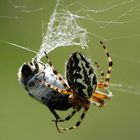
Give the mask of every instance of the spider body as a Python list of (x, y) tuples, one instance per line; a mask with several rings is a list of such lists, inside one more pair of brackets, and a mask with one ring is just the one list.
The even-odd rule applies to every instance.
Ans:
[[(107, 88), (109, 84), (111, 69), (112, 71), (112, 60), (104, 44), (101, 41), (101, 44), (103, 47), (108, 58), (109, 66), (108, 70), (107, 71), (106, 77), (104, 79), (105, 74), (104, 73), (101, 69), (97, 62), (95, 63), (97, 68), (101, 71), (101, 79), (97, 81), (97, 78), (93, 68), (92, 68), (91, 64), (85, 57), (82, 53), (78, 52), (73, 53), (69, 59), (68, 60), (66, 67), (66, 80), (56, 71), (52, 64), (47, 55), (46, 56), (49, 62), (45, 64), (35, 58), (30, 62), (22, 65), (19, 71), (18, 76), (20, 82), (28, 92), (30, 96), (31, 96), (42, 103), (48, 106), (48, 107), (53, 114), (55, 118), (56, 119), (52, 121), (54, 121), (59, 132), (63, 132), (64, 131), (73, 129), (78, 127), (81, 123), (85, 115), (89, 108), (90, 104), (93, 104), (97, 106), (102, 107), (103, 106), (106, 99), (110, 99), (112, 96), (112, 94)], [(59, 122), (63, 122), (69, 120), (80, 110), (84, 110), (83, 111), (79, 119), (74, 126), (67, 128), (60, 128), (58, 125)], [(63, 119), (57, 114), (55, 110), (60, 110), (64, 111), (68, 109), (73, 107), (73, 111), (67, 117)], [(105, 91), (105, 93), (101, 92), (100, 89)]]
[(93, 92), (95, 91), (97, 83), (96, 75), (93, 69), (90, 64), (86, 59), (83, 54), (79, 53), (81, 52), (76, 52), (72, 54), (72, 55), (69, 59), (67, 63), (66, 70), (67, 71), (66, 74), (68, 83), (70, 87), (76, 94), (85, 99), (89, 99), (92, 95)]

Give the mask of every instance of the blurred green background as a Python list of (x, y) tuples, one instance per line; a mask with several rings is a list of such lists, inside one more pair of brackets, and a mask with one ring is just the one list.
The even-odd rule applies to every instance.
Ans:
[[(30, 61), (34, 54), (0, 42), (0, 140), (45, 140), (49, 139), (66, 140), (71, 140), (75, 139), (80, 140), (90, 139), (99, 140), (140, 140), (140, 79), (139, 81), (140, 66), (140, 1), (136, 0), (132, 1), (128, 0), (81, 0), (71, 1), (63, 0), (62, 7), (70, 9), (74, 13), (78, 12), (82, 16), (87, 16), (90, 20), (84, 19), (80, 21), (83, 27), (90, 31), (88, 44), (89, 48), (84, 51), (89, 58), (93, 61), (98, 61), (105, 71), (107, 62), (103, 49), (98, 46), (100, 46), (99, 41), (101, 40), (105, 42), (112, 57), (114, 62), (113, 71), (111, 77), (111, 84), (110, 89), (114, 95), (113, 99), (105, 104), (107, 105), (101, 109), (92, 105), (82, 124), (78, 129), (61, 134), (56, 129), (53, 122), (51, 122), (53, 116), (46, 107), (30, 98), (25, 91), (19, 84), (17, 80), (17, 73), (19, 68), (23, 62)], [(7, 0), (0, 0), (0, 40), (6, 40), (36, 50), (38, 50), (42, 40), (42, 20), (48, 23), (51, 14), (56, 4), (56, 0), (20, 0), (22, 1), (15, 0), (11, 1)], [(81, 50), (81, 47), (65, 47), (58, 48), (49, 54), (52, 61), (56, 68), (60, 73), (64, 73), (65, 63), (71, 53), (76, 50)], [(66, 124), (70, 127), (77, 119), (76, 118)], [(68, 112), (58, 112), (62, 115), (68, 114)], [(92, 10), (99, 10), (103, 9), (99, 12)]]

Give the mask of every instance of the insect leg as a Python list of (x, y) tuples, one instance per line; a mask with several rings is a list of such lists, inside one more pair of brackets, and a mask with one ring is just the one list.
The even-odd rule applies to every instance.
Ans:
[(61, 119), (60, 118), (58, 114), (57, 114), (55, 110), (48, 105), (47, 105), (49, 109), (56, 119), (57, 120)]
[(48, 98), (42, 97), (42, 101), (46, 106), (47, 104), (47, 106), (51, 112), (54, 116), (56, 120), (60, 119), (59, 115), (58, 115), (52, 107), (50, 101), (49, 102)]

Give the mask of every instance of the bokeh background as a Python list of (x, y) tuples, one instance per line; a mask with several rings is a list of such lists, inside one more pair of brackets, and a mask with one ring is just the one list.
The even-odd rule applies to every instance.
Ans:
[[(114, 95), (113, 99), (106, 104), (106, 106), (100, 109), (92, 105), (82, 124), (78, 129), (61, 134), (56, 129), (53, 122), (51, 122), (53, 116), (46, 107), (32, 99), (28, 96), (26, 92), (19, 84), (17, 78), (17, 73), (19, 68), (23, 62), (30, 61), (34, 54), (4, 43), (0, 42), (0, 140), (45, 140), (49, 139), (58, 140), (71, 140), (75, 139), (80, 140), (90, 139), (99, 140), (139, 140), (140, 138), (140, 75), (139, 77), (140, 69), (140, 0), (134, 0), (76, 0), (69, 1), (63, 0), (62, 7), (70, 9), (74, 13), (79, 11), (79, 15), (90, 17), (87, 19), (80, 20), (82, 26), (86, 28), (90, 32), (88, 44), (90, 48), (83, 50), (79, 47), (71, 46), (73, 47), (64, 47), (58, 48), (51, 52), (49, 55), (53, 63), (58, 71), (63, 74), (65, 69), (65, 63), (71, 53), (77, 50), (82, 50), (93, 62), (97, 60), (105, 71), (107, 67), (107, 61), (103, 49), (98, 46), (100, 46), (99, 41), (101, 40), (105, 42), (114, 62), (113, 71), (111, 77), (111, 82), (110, 89)], [(20, 1), (16, 0), (0, 0), (0, 40), (4, 40), (28, 47), (37, 51), (39, 49), (42, 39), (42, 21), (48, 23), (51, 14), (56, 4), (56, 0), (24, 0)], [(61, 126), (71, 126), (77, 119), (77, 117), (65, 124)], [(58, 112), (64, 117), (69, 111), (67, 112)], [(94, 10), (101, 10), (98, 12)]]

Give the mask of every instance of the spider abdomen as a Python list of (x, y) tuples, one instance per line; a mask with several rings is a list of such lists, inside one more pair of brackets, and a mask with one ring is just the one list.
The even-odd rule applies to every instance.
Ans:
[(96, 75), (93, 68), (92, 68), (90, 63), (88, 62), (84, 56), (84, 55), (79, 52), (76, 52), (72, 54), (67, 63), (66, 70), (66, 74), (68, 83), (71, 88), (75, 93), (81, 97), (86, 98), (84, 99), (89, 99), (96, 88), (97, 82)]

